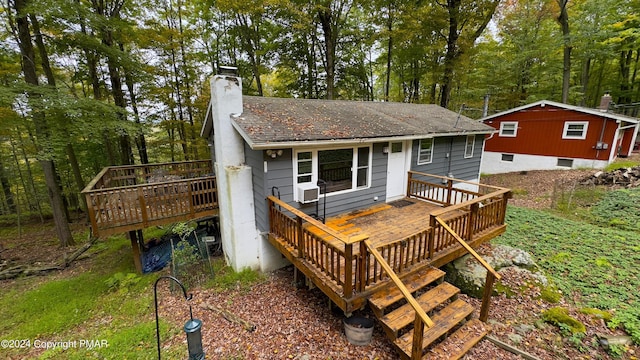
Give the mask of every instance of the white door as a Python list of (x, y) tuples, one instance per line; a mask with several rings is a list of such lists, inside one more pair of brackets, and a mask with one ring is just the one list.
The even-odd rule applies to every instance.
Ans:
[(388, 162), (387, 171), (386, 200), (391, 201), (399, 199), (404, 197), (406, 192), (406, 184), (408, 165), (408, 155), (410, 151), (410, 142), (397, 141), (399, 142), (390, 142), (388, 146)]

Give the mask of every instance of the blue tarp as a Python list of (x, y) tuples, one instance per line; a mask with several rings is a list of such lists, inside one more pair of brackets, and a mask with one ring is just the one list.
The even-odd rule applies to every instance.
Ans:
[[(173, 233), (172, 235), (163, 237), (160, 242), (156, 244), (142, 254), (143, 273), (155, 272), (163, 269), (171, 262), (171, 239), (173, 239), (174, 246), (176, 246), (180, 240), (179, 236)], [(195, 236), (194, 237), (195, 232), (191, 232), (186, 239), (190, 244), (198, 248), (197, 240)], [(199, 228), (197, 231), (199, 240), (200, 239), (207, 234), (205, 230), (200, 231)], [(207, 254), (202, 254), (203, 258)]]

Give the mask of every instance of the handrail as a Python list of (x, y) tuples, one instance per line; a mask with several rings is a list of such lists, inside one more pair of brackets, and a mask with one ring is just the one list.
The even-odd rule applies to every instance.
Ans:
[(133, 169), (149, 167), (153, 168), (154, 167), (160, 167), (168, 165), (184, 164), (207, 163), (212, 160), (194, 160), (184, 161), (172, 162), (154, 163), (140, 164), (130, 165), (126, 165), (108, 166), (108, 168), (112, 170), (125, 169), (129, 168)]
[(497, 190), (501, 190), (505, 189), (505, 188), (493, 185), (484, 184), (472, 181), (465, 180), (453, 178), (450, 177), (431, 174), (420, 172), (409, 170), (408, 173), (415, 174), (423, 176), (446, 180), (451, 180), (460, 183), (465, 183), (475, 185), (479, 185), (485, 187), (492, 188)]
[(319, 228), (323, 231), (341, 241), (346, 244), (350, 244), (359, 241), (355, 240), (351, 240), (354, 238), (348, 238), (344, 235), (339, 233), (317, 220), (303, 212), (291, 206), (290, 205), (274, 196), (271, 195), (266, 198), (270, 200), (274, 203), (284, 208), (288, 211), (304, 220), (305, 221)]
[(437, 217), (445, 213), (462, 208), (474, 203), (480, 203), (480, 202), (497, 196), (503, 194), (510, 193), (510, 189), (502, 188), (500, 190), (481, 196), (472, 200), (457, 204), (442, 208), (434, 211), (430, 214)]
[(159, 182), (149, 183), (145, 183), (130, 185), (122, 186), (111, 188), (105, 188), (86, 190), (86, 188), (80, 193), (89, 194), (103, 192), (111, 192), (123, 190), (133, 189), (143, 187), (150, 187), (160, 185), (169, 185), (183, 183), (193, 183), (198, 181), (196, 180), (216, 178), (215, 174), (209, 176), (203, 176), (195, 178), (183, 179), (165, 181)]
[(435, 326), (433, 322), (410, 292), (398, 277), (384, 258), (373, 246), (369, 240), (365, 240), (364, 242), (366, 246), (370, 253), (374, 256), (381, 266), (389, 276), (394, 283), (399, 289), (409, 304), (410, 304), (417, 314), (427, 327)]
[(89, 192), (87, 191), (93, 190), (93, 188), (99, 180), (101, 180), (106, 173), (110, 170), (110, 167), (106, 167), (101, 170), (81, 192), (82, 193)]
[(489, 264), (470, 246), (452, 229), (448, 225), (445, 221), (440, 218), (435, 216), (436, 221), (460, 243), (472, 256), (482, 264), (485, 269), (493, 275), (496, 279), (500, 280), (501, 278), (500, 274), (496, 272), (490, 264)]

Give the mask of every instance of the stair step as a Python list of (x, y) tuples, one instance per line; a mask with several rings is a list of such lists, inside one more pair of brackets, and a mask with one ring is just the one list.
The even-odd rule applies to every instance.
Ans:
[[(416, 299), (420, 305), (427, 313), (437, 307), (437, 306), (446, 302), (450, 299), (458, 294), (460, 290), (456, 287), (444, 281), (443, 283), (428, 291), (421, 295)], [(414, 322), (415, 316), (415, 312), (413, 308), (410, 304), (406, 304), (384, 316), (380, 319), (384, 327), (386, 327), (389, 335), (393, 335), (392, 341), (398, 337), (398, 331)]]
[[(434, 267), (429, 267), (401, 280), (411, 293), (412, 293), (430, 284), (443, 278), (446, 273)], [(381, 315), (383, 310), (390, 305), (396, 302), (404, 297), (398, 288), (394, 285), (377, 292), (368, 300), (374, 311)]]
[(472, 319), (463, 325), (445, 340), (429, 351), (427, 353), (423, 358), (425, 360), (449, 359), (454, 360), (460, 359), (462, 357), (491, 331), (491, 326), (477, 319)]
[[(434, 326), (424, 329), (422, 348), (426, 348), (452, 329), (461, 321), (473, 313), (474, 307), (459, 299), (454, 301), (443, 309), (430, 318), (434, 321)], [(414, 329), (412, 329), (395, 341), (396, 346), (409, 357), (411, 356)]]

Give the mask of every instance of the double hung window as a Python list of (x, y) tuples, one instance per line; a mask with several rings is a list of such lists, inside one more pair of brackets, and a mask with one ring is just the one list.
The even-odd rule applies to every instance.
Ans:
[(321, 192), (332, 193), (370, 187), (370, 181), (372, 155), (371, 146), (362, 146), (360, 147), (333, 149), (305, 150), (296, 152), (294, 158), (294, 168), (295, 172), (294, 177), (297, 184), (308, 183), (325, 183), (319, 187)]

